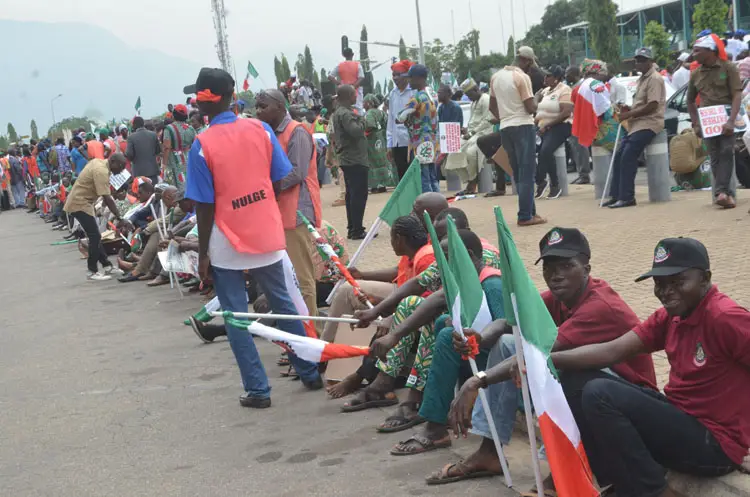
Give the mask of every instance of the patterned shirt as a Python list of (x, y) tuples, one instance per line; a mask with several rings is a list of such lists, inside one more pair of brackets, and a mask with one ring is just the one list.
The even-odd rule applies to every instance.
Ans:
[(438, 123), (437, 116), (437, 107), (429, 95), (425, 90), (419, 90), (414, 92), (413, 96), (409, 101), (404, 109), (398, 114), (398, 120), (405, 123), (409, 132), (411, 147), (414, 147), (427, 142), (436, 143)]
[[(323, 283), (334, 283), (341, 278), (340, 272), (333, 263), (324, 260), (322, 252), (313, 241), (310, 245), (310, 251), (315, 270), (315, 281)], [(348, 265), (349, 259), (345, 240), (329, 222), (323, 220), (318, 231), (328, 243), (344, 265)]]
[(70, 153), (68, 149), (65, 145), (59, 144), (54, 147), (57, 154), (58, 167), (61, 172), (67, 172), (71, 170)]
[[(441, 275), (436, 262), (433, 263), (433, 264), (420, 274), (417, 278), (417, 283), (425, 289), (425, 290), (433, 293), (442, 287)], [(489, 248), (484, 248), (483, 251), (482, 257), (484, 265), (492, 268), (501, 269), (499, 254), (496, 251)]]

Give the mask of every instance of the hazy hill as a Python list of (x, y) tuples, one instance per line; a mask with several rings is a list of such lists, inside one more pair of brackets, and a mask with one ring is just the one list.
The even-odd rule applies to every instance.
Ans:
[[(4, 41), (0, 56), (0, 134), (5, 134), (8, 121), (12, 122), (20, 135), (29, 134), (30, 119), (36, 119), (40, 134), (45, 134), (52, 122), (50, 100), (61, 92), (63, 96), (55, 101), (55, 120), (74, 115), (91, 114), (88, 116), (106, 120), (134, 115), (134, 104), (140, 94), (143, 105), (142, 114), (147, 117), (161, 113), (169, 102), (175, 103), (184, 102), (181, 88), (194, 80), (201, 64), (164, 54), (155, 50), (135, 49), (107, 31), (97, 27), (81, 23), (48, 23), (0, 20), (0, 40)], [(215, 66), (216, 61), (204, 61)]]

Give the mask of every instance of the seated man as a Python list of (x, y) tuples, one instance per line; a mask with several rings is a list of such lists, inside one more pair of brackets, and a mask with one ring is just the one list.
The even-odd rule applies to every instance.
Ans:
[[(419, 274), (402, 285), (372, 309), (364, 310), (355, 312), (355, 316), (360, 320), (359, 327), (366, 327), (380, 316), (396, 316), (399, 323), (409, 317), (422, 300), (413, 297), (428, 295), (440, 289), (442, 285), (440, 272), (435, 261), (430, 266)], [(364, 367), (346, 378), (339, 384), (329, 389), (329, 393), (332, 398), (339, 398), (354, 392), (360, 388), (363, 380), (368, 380), (371, 384), (376, 378), (379, 372), (372, 360), (373, 368)], [(433, 218), (435, 231), (439, 239), (443, 238), (447, 232), (447, 216), (449, 215), (454, 219), (457, 229), (470, 230), (469, 221), (464, 212), (456, 208), (447, 208)], [(499, 251), (485, 240), (479, 239), (483, 247), (482, 258), (485, 266), (500, 269)], [(364, 358), (363, 363), (371, 362), (371, 358)], [(423, 351), (423, 354), (430, 354), (432, 349)], [(394, 321), (393, 326), (399, 324)], [(434, 315), (436, 319), (439, 314)], [(384, 333), (388, 330), (386, 326)]]
[[(435, 327), (440, 330), (433, 344), (434, 349), (428, 374), (423, 383), (423, 395), (417, 387), (409, 391), (409, 398), (418, 408), (418, 417), (412, 413), (403, 420), (396, 416), (384, 425), (392, 431), (401, 431), (401, 424), (410, 426), (427, 421), (423, 434), (415, 434), (407, 440), (399, 443), (390, 452), (394, 455), (405, 455), (416, 454), (450, 446), (451, 442), (446, 423), (450, 405), (463, 365), (469, 371), (468, 361), (462, 360), (460, 355), (454, 351), (452, 341), (454, 329), (440, 317)], [(505, 317), (500, 270), (486, 265), (481, 241), (477, 235), (467, 230), (460, 229), (459, 233), (476, 267), (492, 319), (500, 319)], [(475, 358), (478, 368), (485, 368), (489, 349), (483, 347)], [(439, 295), (443, 297), (442, 310), (448, 310), (441, 290), (430, 296), (428, 300)], [(420, 307), (412, 316), (415, 320), (424, 310)], [(447, 239), (440, 244), (447, 254)], [(397, 335), (400, 330), (394, 330), (393, 334)], [(422, 351), (422, 342), (417, 350)]]
[[(586, 237), (577, 229), (554, 228), (540, 240), (540, 259), (536, 262), (543, 261), (542, 273), (549, 290), (542, 293), (542, 297), (553, 320), (558, 327), (558, 336), (552, 350), (565, 350), (608, 341), (621, 336), (640, 323), (638, 317), (613, 289), (604, 281), (590, 276), (590, 249)], [(462, 432), (466, 437), (465, 427), (484, 438), (478, 450), (462, 462), (448, 465), (427, 479), (428, 484), (448, 483), (484, 475), (502, 475), (498, 457), (481, 403), (473, 404), (479, 388), (489, 386), (487, 396), (501, 444), (506, 445), (510, 442), (518, 407), (519, 389), (511, 378), (509, 361), (503, 362), (515, 355), (515, 344), (511, 329), (503, 319), (490, 324), (480, 334), (466, 330), (467, 335), (475, 335), (480, 347), (491, 348), (488, 359), (487, 385), (481, 377), (475, 376), (465, 382), (451, 408), (450, 418), (457, 437)], [(656, 392), (656, 383), (653, 363), (649, 354), (641, 353), (612, 365), (611, 370), (601, 373)], [(553, 489), (552, 479), (545, 480), (545, 488)], [(455, 343), (459, 350), (464, 350), (463, 343)]]
[[(418, 240), (424, 238), (424, 243), (415, 249), (410, 246), (408, 254), (396, 254), (402, 257), (398, 266), (382, 270), (362, 272), (354, 268), (350, 268), (351, 275), (357, 280), (365, 294), (371, 298), (373, 304), (377, 304), (392, 293), (396, 289), (426, 269), (431, 264), (435, 262), (431, 244), (427, 240), (426, 229), (422, 224), (422, 215), (426, 211), (433, 220), (442, 211), (448, 208), (448, 202), (442, 194), (430, 192), (418, 196), (414, 203), (413, 212), (417, 221), (416, 224), (410, 221), (402, 219), (400, 228), (402, 237)], [(339, 317), (344, 314), (351, 314), (356, 310), (364, 309), (365, 305), (355, 296), (352, 288), (348, 283), (344, 283), (335, 294), (329, 312), (330, 317)], [(334, 342), (338, 328), (338, 323), (328, 322), (325, 327), (321, 339), (330, 342)], [(411, 244), (399, 245), (405, 249)], [(393, 231), (395, 227), (395, 222), (391, 232), (393, 244)], [(407, 232), (413, 228), (414, 232)]]
[[(655, 250), (652, 270), (635, 281), (654, 278), (654, 293), (663, 306), (625, 335), (609, 342), (551, 354), (555, 366), (564, 371), (563, 382), (570, 405), (578, 424), (588, 457), (600, 485), (611, 484), (618, 497), (654, 496), (669, 497), (680, 495), (667, 486), (665, 475), (667, 468), (705, 478), (719, 476), (737, 469), (750, 470), (750, 313), (712, 285), (709, 258), (706, 248), (698, 241), (687, 237), (661, 240)], [(597, 372), (598, 368), (610, 367), (635, 356), (665, 350), (670, 366), (670, 376), (663, 395)]]

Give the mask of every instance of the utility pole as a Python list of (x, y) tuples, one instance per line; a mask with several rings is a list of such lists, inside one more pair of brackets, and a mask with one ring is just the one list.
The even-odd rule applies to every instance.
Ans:
[[(514, 44), (515, 46), (516, 42), (517, 42), (516, 37), (515, 23), (514, 8), (514, 0), (511, 0), (510, 4), (511, 6), (511, 20), (512, 36)], [(513, 46), (512, 49), (513, 53), (515, 53), (515, 48), (517, 47)], [(507, 50), (510, 51), (510, 48)]]
[(453, 42), (454, 46), (456, 45), (455, 26), (454, 10), (452, 8), (451, 11), (451, 20), (452, 28)]
[(233, 71), (233, 64), (229, 53), (226, 20), (224, 4), (224, 0), (211, 0), (213, 15), (213, 19), (217, 40), (216, 47), (217, 53), (222, 69), (231, 74)]
[(419, 51), (419, 63), (424, 65), (425, 61), (423, 39), (422, 33), (421, 18), (420, 13), (419, 0), (415, 0), (417, 20), (418, 31)]
[(54, 110), (54, 101), (63, 96), (63, 94), (58, 94), (57, 96), (52, 99), (51, 98), (51, 103), (52, 123), (52, 127), (54, 127), (56, 123), (56, 120)]
[(471, 4), (471, 0), (469, 0), (468, 5), (469, 14), (470, 18), (470, 26), (472, 31), (474, 30), (473, 17)]
[(507, 42), (507, 38), (505, 38), (505, 35), (503, 23), (503, 14), (501, 6), (500, 1), (498, 1), (498, 9), (500, 20), (501, 47), (505, 47), (502, 52), (507, 53), (508, 49), (505, 46)]

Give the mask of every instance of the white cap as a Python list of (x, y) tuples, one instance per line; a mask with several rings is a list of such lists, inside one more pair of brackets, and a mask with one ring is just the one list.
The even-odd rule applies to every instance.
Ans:
[(679, 55), (678, 60), (681, 62), (686, 62), (690, 55), (688, 53), (684, 52)]

